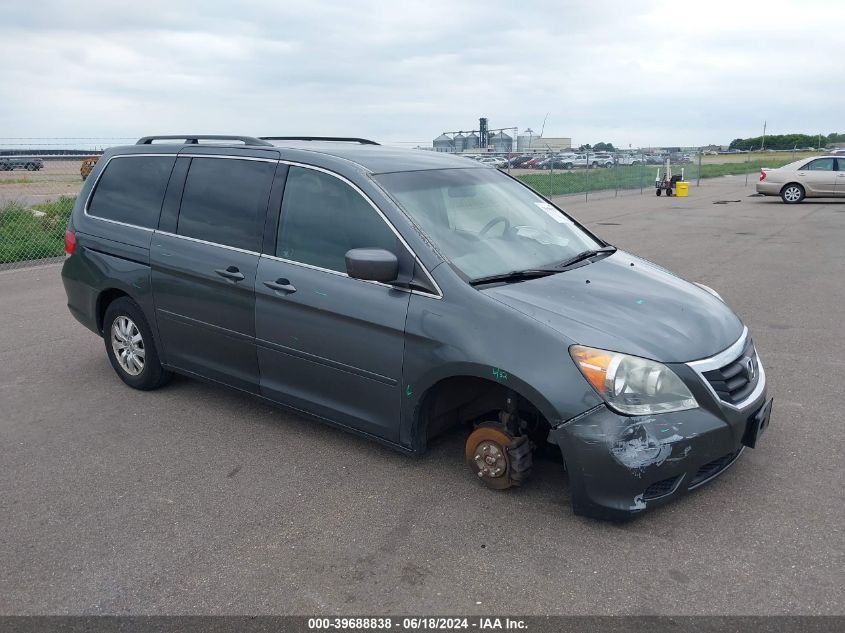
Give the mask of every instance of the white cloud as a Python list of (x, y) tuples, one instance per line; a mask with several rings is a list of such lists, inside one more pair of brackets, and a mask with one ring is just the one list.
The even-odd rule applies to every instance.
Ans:
[(489, 116), (492, 127), (516, 125), (538, 130), (547, 112), (547, 135), (572, 136), (576, 142), (614, 141), (618, 146), (726, 142), (737, 136), (757, 135), (765, 118), (771, 133), (845, 131), (841, 81), (845, 44), (831, 25), (845, 24), (845, 3), (772, 0), (764, 2), (492, 2), (408, 1), (399, 3), (326, 1), (310, 3), (152, 2), (125, 4), (90, 0), (83, 3), (50, 2), (13, 4), (5, 7), (0, 32), (4, 50), (14, 52), (0, 67), (0, 128), (6, 136), (138, 136), (149, 133), (212, 132), (267, 134), (341, 134), (372, 137), (387, 142), (427, 142), (442, 131), (473, 127), (481, 115)]

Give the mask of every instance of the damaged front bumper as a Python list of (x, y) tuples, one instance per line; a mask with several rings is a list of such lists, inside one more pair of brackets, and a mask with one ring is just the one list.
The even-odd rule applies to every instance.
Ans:
[(625, 519), (669, 501), (708, 482), (722, 473), (737, 460), (747, 445), (753, 447), (758, 435), (768, 424), (771, 402), (767, 400), (764, 386), (753, 400), (741, 409), (725, 407), (702, 391), (698, 394), (699, 408), (673, 413), (630, 417), (617, 414), (603, 404), (551, 430), (549, 441), (560, 446), (569, 474), (573, 510), (577, 514), (606, 519)]

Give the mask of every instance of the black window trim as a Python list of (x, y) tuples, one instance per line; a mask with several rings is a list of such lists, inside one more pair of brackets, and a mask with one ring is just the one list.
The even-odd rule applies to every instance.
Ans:
[(83, 211), (83, 215), (88, 218), (108, 223), (137, 229), (148, 232), (153, 232), (157, 229), (110, 219), (95, 215), (89, 213), (90, 204), (102, 177), (112, 160), (119, 158), (146, 157), (170, 157), (177, 158), (178, 153), (131, 153), (127, 154), (117, 154), (110, 157), (98, 174), (96, 179), (86, 199)]
[[(315, 170), (336, 177), (356, 191), (377, 213), (409, 253), (422, 272), (436, 290), (436, 294), (414, 289), (410, 293), (437, 299), (443, 299), (442, 290), (427, 268), (421, 261), (415, 252), (392, 223), (366, 193), (352, 181), (342, 175), (325, 168), (295, 161), (246, 156), (187, 152), (183, 150), (179, 152), (159, 153), (141, 152), (137, 153), (117, 154), (109, 157), (99, 174), (87, 197), (83, 211), (86, 217), (105, 222), (219, 247), (243, 253), (256, 255), (269, 259), (333, 274), (348, 277), (347, 273), (324, 268), (287, 259), (268, 254), (203, 240), (170, 232), (109, 219), (89, 214), (89, 205), (101, 178), (111, 161), (118, 158), (153, 156), (165, 157), (214, 158), (267, 162)], [(269, 207), (267, 213), (275, 213), (280, 222), (281, 203), (278, 210)], [(398, 290), (404, 289), (374, 281), (367, 282)]]
[[(411, 247), (389, 219), (364, 191), (353, 182), (344, 176), (328, 169), (321, 167), (284, 159), (280, 159), (280, 163), (285, 165), (299, 167), (325, 173), (338, 179), (347, 184), (365, 200), (394, 234), (413, 259), (416, 264), (436, 290), (436, 294), (419, 290), (410, 290), (410, 293), (437, 299), (443, 299), (442, 291), (436, 281)], [(347, 273), (292, 260), (265, 253), (261, 253), (261, 257), (332, 274), (345, 277), (349, 277)], [(374, 281), (366, 281), (366, 282), (398, 290), (406, 290), (392, 285)], [(272, 208), (271, 213), (277, 213), (281, 223), (281, 208), (284, 201), (284, 191), (278, 211)]]

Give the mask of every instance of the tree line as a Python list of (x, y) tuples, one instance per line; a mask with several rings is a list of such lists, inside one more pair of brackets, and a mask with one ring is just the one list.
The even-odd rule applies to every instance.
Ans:
[[(766, 135), (765, 140), (765, 149), (782, 150), (810, 147), (814, 148), (825, 147), (834, 143), (845, 143), (845, 133), (831, 133), (827, 135), (821, 134), (800, 134)], [(742, 139), (736, 138), (730, 144), (728, 148), (742, 150), (759, 150), (763, 145), (763, 136)]]

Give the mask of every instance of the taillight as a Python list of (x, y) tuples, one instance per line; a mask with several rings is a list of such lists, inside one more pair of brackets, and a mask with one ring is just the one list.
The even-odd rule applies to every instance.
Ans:
[(761, 181), (765, 180), (767, 176), (767, 172), (766, 171), (761, 169), (761, 171), (759, 179)]
[(68, 229), (65, 233), (65, 251), (67, 255), (72, 255), (75, 251), (77, 243), (75, 232)]

